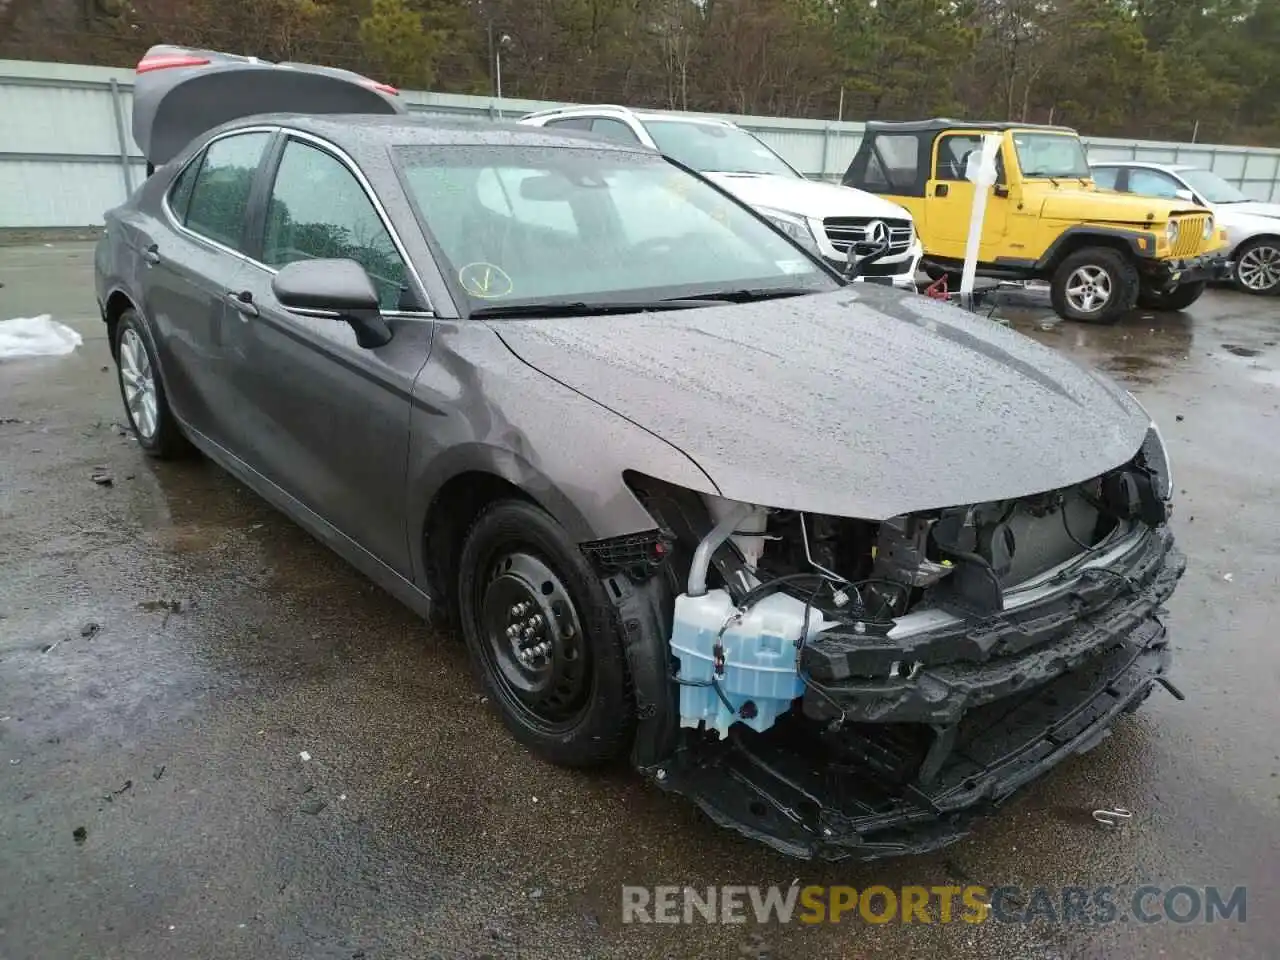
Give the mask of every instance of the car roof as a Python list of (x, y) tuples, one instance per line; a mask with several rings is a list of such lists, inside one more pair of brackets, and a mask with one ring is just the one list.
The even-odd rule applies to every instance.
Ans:
[(998, 131), (1015, 130), (1045, 131), (1070, 134), (1077, 133), (1073, 128), (1061, 126), (1001, 121), (973, 121), (945, 118), (935, 118), (926, 120), (898, 122), (888, 121), (867, 121), (864, 128), (868, 132), (910, 133), (919, 132), (939, 132), (952, 129), (965, 129)]
[(572, 148), (623, 153), (653, 154), (652, 150), (638, 144), (633, 145), (509, 122), (491, 122), (487, 120), (464, 120), (407, 114), (379, 115), (351, 114), (310, 114), (274, 113), (239, 118), (219, 128), (222, 132), (249, 126), (281, 126), (326, 139), (352, 153), (393, 146), (481, 145)]
[(1090, 166), (1103, 166), (1137, 168), (1151, 168), (1171, 172), (1180, 172), (1205, 168), (1189, 164), (1169, 163), (1154, 161), (1128, 160), (1101, 160), (1095, 162), (1091, 162)]
[(549, 119), (587, 115), (594, 115), (618, 117), (632, 117), (643, 122), (666, 122), (726, 126), (736, 126), (730, 121), (719, 117), (655, 111), (638, 110), (615, 104), (578, 104), (569, 106), (550, 109), (527, 115), (524, 119)]

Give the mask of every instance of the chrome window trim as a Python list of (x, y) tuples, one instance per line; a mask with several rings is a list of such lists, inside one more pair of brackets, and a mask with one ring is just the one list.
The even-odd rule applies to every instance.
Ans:
[[(378, 217), (410, 274), (425, 296), (426, 287), (385, 209), (369, 182), (349, 154), (330, 141), (304, 131), (282, 125), (263, 125), (230, 130), (208, 140), (183, 166), (163, 196), (161, 206), (170, 225), (181, 233), (262, 270), (273, 276), (279, 273), (278, 269), (189, 228), (178, 219), (169, 202), (170, 196), (178, 180), (190, 164), (204, 155), (213, 144), (228, 137), (254, 133), (282, 134), (317, 147), (329, 154), (350, 172), (371, 203)], [(431, 319), (435, 317), (434, 311), (429, 309), (424, 311), (382, 310), (382, 315), (412, 319)], [(269, 190), (266, 198), (269, 205), (271, 194)], [(274, 188), (274, 178), (270, 187)]]
[[(421, 291), (426, 295), (426, 287), (404, 244), (372, 186), (350, 155), (335, 144), (321, 137), (289, 127), (281, 126), (280, 130), (289, 138), (307, 143), (329, 154), (350, 172), (371, 204), (407, 269)], [(434, 311), (381, 311), (385, 315), (400, 315), (410, 317), (434, 317)], [(244, 257), (248, 262), (274, 275), (278, 273), (278, 269), (249, 257)], [(272, 190), (268, 190), (266, 202), (269, 207)], [(281, 151), (281, 163), (285, 152)], [(277, 165), (276, 175), (280, 171)], [(274, 188), (274, 179), (270, 187)]]
[(208, 140), (197, 152), (184, 163), (162, 197), (161, 208), (170, 226), (181, 234), (228, 254), (244, 262), (251, 263), (256, 262), (245, 254), (205, 235), (189, 228), (179, 220), (170, 204), (170, 197), (183, 173), (198, 159), (203, 158), (213, 144), (233, 136), (257, 133), (266, 133), (272, 136), (282, 128), (274, 124), (241, 128), (225, 132)]

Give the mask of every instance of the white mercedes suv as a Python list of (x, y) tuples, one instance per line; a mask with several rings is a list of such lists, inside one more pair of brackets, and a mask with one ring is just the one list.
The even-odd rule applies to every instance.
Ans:
[(883, 258), (864, 267), (861, 278), (915, 290), (915, 276), (923, 250), (910, 213), (898, 204), (858, 189), (807, 179), (753, 134), (730, 122), (721, 119), (680, 114), (635, 111), (611, 104), (559, 108), (526, 115), (519, 123), (563, 130), (576, 130), (651, 147), (711, 179), (775, 223), (783, 231), (839, 269), (845, 264), (850, 243), (859, 241), (889, 242), (889, 251)]

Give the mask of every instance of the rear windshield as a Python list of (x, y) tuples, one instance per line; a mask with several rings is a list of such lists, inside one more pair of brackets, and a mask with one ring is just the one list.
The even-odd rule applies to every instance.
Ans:
[(838, 282), (754, 213), (720, 191), (653, 154), (584, 149), (485, 146), (397, 147), (398, 163), (423, 226), (437, 244), (454, 279), (475, 307), (503, 303), (553, 301), (569, 297), (598, 300), (694, 296), (720, 290), (784, 285), (819, 291), (838, 288)]

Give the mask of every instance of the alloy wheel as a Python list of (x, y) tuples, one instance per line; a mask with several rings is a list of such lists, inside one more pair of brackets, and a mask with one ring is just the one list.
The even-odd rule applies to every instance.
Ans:
[(1237, 276), (1242, 286), (1253, 292), (1268, 292), (1280, 284), (1280, 248), (1264, 244), (1248, 249), (1240, 259), (1237, 266)]
[(126, 406), (133, 425), (141, 438), (149, 441), (155, 437), (158, 425), (158, 403), (155, 379), (150, 357), (141, 338), (135, 330), (130, 328), (124, 330), (120, 339), (119, 358), (119, 369)]
[(1110, 274), (1100, 266), (1084, 265), (1072, 272), (1066, 284), (1066, 298), (1070, 305), (1076, 310), (1082, 313), (1093, 313), (1102, 309), (1112, 297), (1112, 286)]

